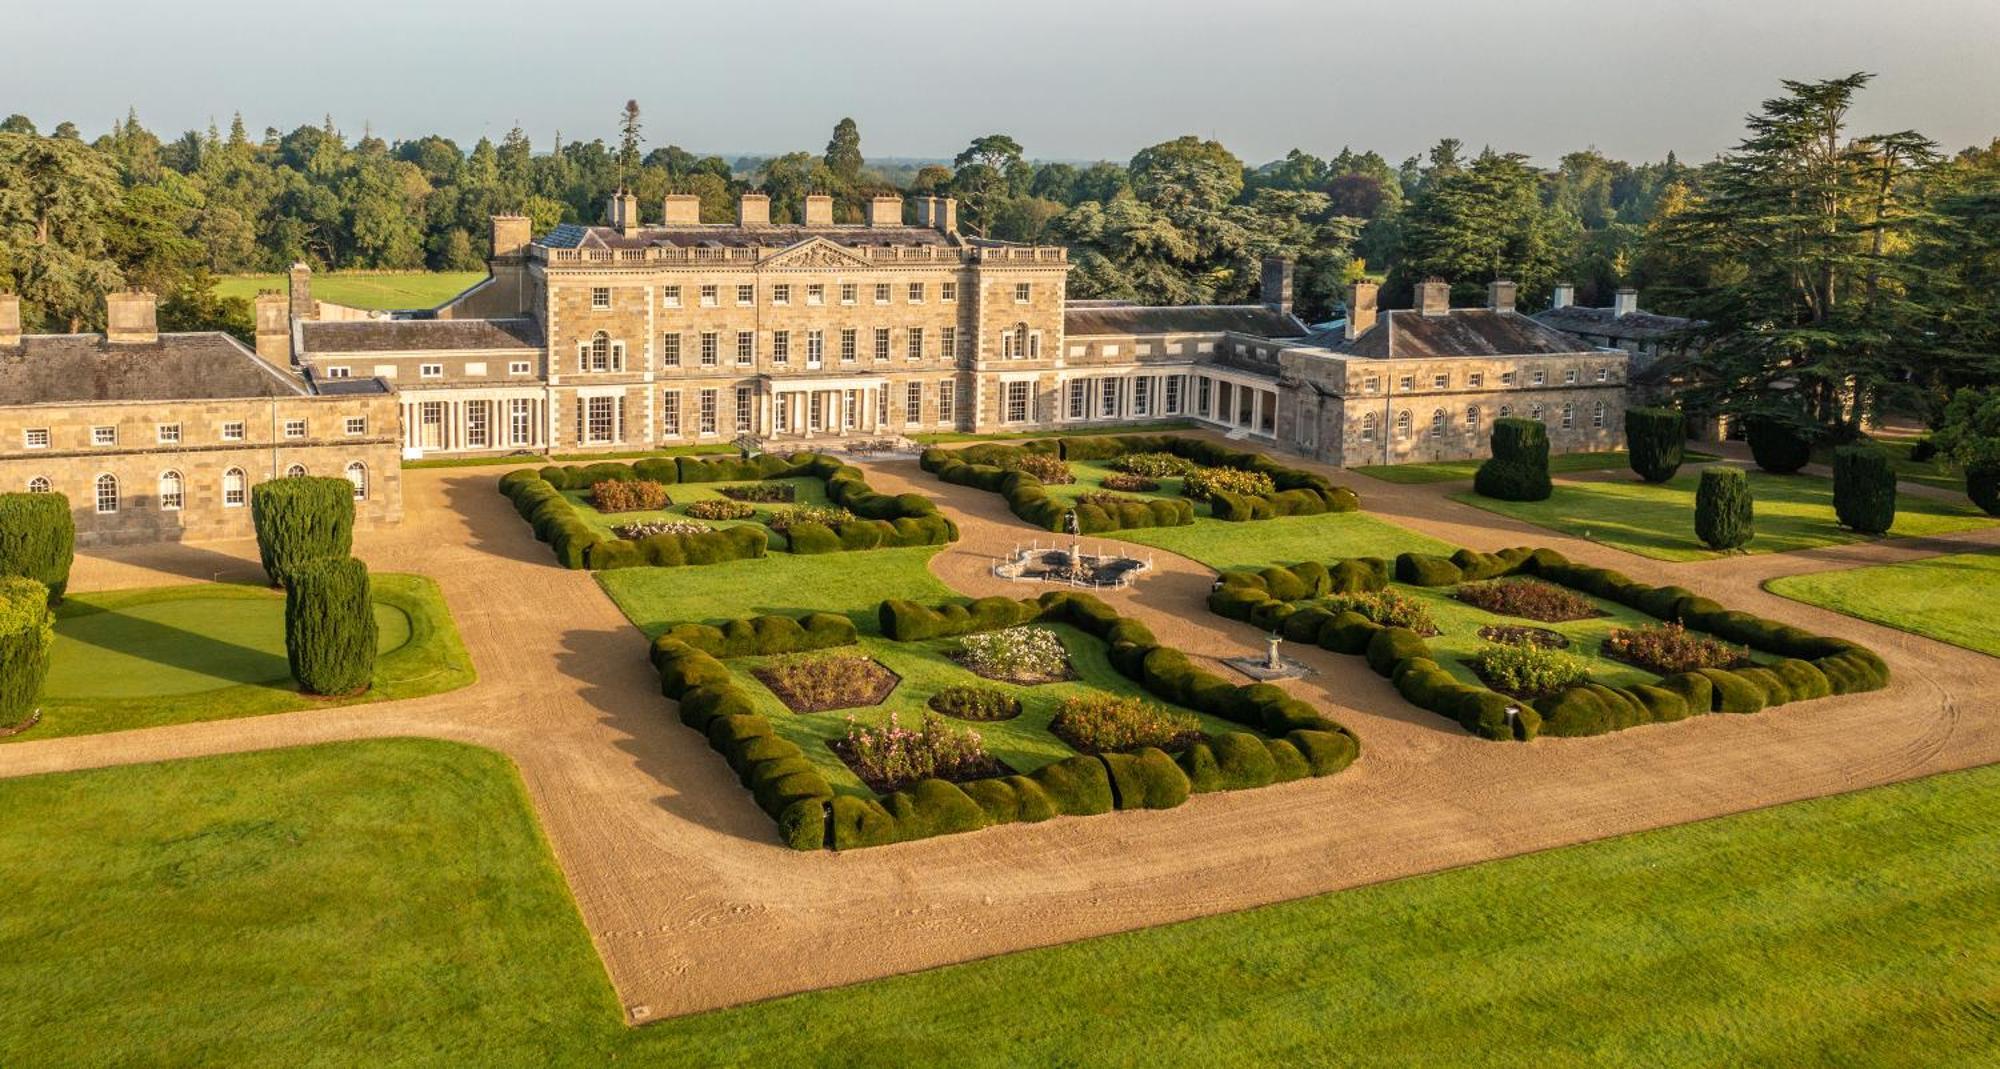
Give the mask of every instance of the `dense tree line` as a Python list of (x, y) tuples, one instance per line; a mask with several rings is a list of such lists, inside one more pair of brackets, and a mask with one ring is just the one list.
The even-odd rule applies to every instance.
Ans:
[(1844, 116), (1866, 75), (1793, 84), (1753, 116), (1738, 148), (1707, 164), (1627, 163), (1584, 149), (1544, 169), (1521, 155), (1447, 140), (1401, 163), (1348, 147), (1325, 159), (1301, 150), (1253, 167), (1215, 141), (1187, 136), (1143, 149), (1125, 163), (1036, 162), (1007, 134), (979, 136), (947, 164), (870, 165), (853, 119), (838, 123), (823, 151), (727, 161), (669, 146), (647, 149), (639, 104), (626, 102), (613, 139), (533, 144), (520, 129), (466, 148), (443, 136), (388, 143), (366, 131), (351, 142), (329, 121), (251, 138), (241, 121), (163, 141), (131, 116), (88, 144), (69, 122), (43, 136), (21, 115), (0, 122), (0, 282), (22, 292), (31, 324), (63, 330), (97, 325), (105, 289), (142, 284), (162, 294), (168, 324), (247, 326), (247, 308), (211, 296), (212, 275), (280, 269), (298, 259), (323, 269), (477, 269), (483, 260), (488, 215), (509, 209), (532, 215), (539, 231), (562, 221), (597, 221), (611, 192), (629, 187), (649, 214), (668, 191), (699, 195), (705, 221), (733, 219), (737, 194), (754, 187), (770, 194), (775, 218), (796, 218), (807, 193), (832, 193), (838, 221), (859, 221), (865, 197), (882, 190), (958, 197), (964, 230), (996, 239), (1066, 243), (1073, 249), (1072, 297), (1183, 303), (1253, 300), (1265, 255), (1293, 257), (1299, 310), (1310, 319), (1340, 314), (1343, 285), (1365, 274), (1383, 279), (1385, 305), (1406, 303), (1413, 283), (1434, 275), (1453, 282), (1455, 300), (1477, 302), (1491, 279), (1513, 278), (1527, 307), (1546, 302), (1557, 280), (1575, 282), (1581, 303), (1606, 304), (1617, 286), (1638, 285), (1648, 308), (1704, 320), (1688, 404), (1702, 410), (1782, 407), (1788, 417), (1839, 430), (1881, 406), (1938, 408), (1952, 387), (1996, 381), (2000, 328), (1993, 296), (2000, 258), (2000, 144), (1947, 157), (1919, 134), (1851, 135)]

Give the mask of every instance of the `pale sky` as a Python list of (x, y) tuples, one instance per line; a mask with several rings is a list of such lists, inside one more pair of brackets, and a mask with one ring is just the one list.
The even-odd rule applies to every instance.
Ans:
[(1135, 149), (1185, 133), (1215, 137), (1252, 164), (1299, 146), (1324, 157), (1349, 144), (1400, 160), (1446, 135), (1551, 161), (1562, 152), (1593, 145), (1616, 158), (1703, 160), (1735, 143), (1747, 114), (1786, 77), (1814, 80), (1866, 69), (1879, 75), (1854, 117), (1857, 132), (1916, 128), (1952, 151), (2000, 136), (2000, 0), (1441, 0), (1412, 4), (1334, 0), (1008, 0), (1004, 3), (747, 1), (351, 0), (305, 7), (246, 0), (0, 0), (0, 113), (25, 112), (45, 131), (67, 118), (93, 138), (130, 107), (164, 137), (242, 112), (253, 134), (317, 122), (328, 112), (351, 138), (368, 126), (390, 140), (440, 132), (466, 145), (519, 123), (544, 150), (553, 136), (612, 139), (623, 100), (640, 100), (648, 143), (730, 154), (822, 149), (839, 117), (856, 118), (868, 156), (951, 156), (977, 134), (1009, 132), (1036, 158), (1127, 159)]

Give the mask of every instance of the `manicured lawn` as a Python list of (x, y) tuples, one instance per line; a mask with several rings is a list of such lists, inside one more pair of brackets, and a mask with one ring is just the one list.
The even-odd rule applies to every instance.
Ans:
[(1585, 664), (1594, 682), (1614, 687), (1657, 682), (1660, 675), (1600, 654), (1600, 645), (1613, 629), (1656, 626), (1659, 620), (1621, 605), (1585, 595), (1588, 600), (1607, 615), (1566, 622), (1546, 622), (1495, 614), (1452, 598), (1450, 587), (1422, 588), (1396, 583), (1391, 588), (1423, 601), (1440, 632), (1424, 640), (1437, 655), (1438, 663), (1464, 683), (1483, 686), (1475, 672), (1461, 661), (1494, 644), (1477, 634), (1483, 626), (1512, 625), (1546, 628), (1568, 636), (1571, 644), (1564, 652)]
[(2000, 657), (2000, 613), (1994, 608), (2000, 601), (2000, 553), (1988, 552), (1940, 556), (1895, 564), (1870, 566), (1773, 579), (1764, 584), (1772, 593), (1991, 655)]
[(1358, 556), (1394, 557), (1404, 551), (1448, 554), (1456, 547), (1370, 515), (1365, 511), (1311, 516), (1280, 517), (1264, 521), (1232, 522), (1201, 518), (1192, 526), (1130, 529), (1105, 536), (1085, 536), (1086, 545), (1100, 537), (1116, 539), (1177, 553), (1220, 571), (1310, 560), (1322, 562)]
[[(1965, 477), (1963, 472), (1950, 470), (1941, 460), (1915, 461), (1910, 458), (1911, 450), (1920, 439), (1916, 437), (1883, 435), (1870, 439), (1873, 443), (1889, 453), (1899, 481), (1920, 484), (1963, 494), (1965, 490)], [(1814, 450), (1814, 462), (1830, 465), (1833, 461), (1832, 447), (1825, 447)]]
[(470, 685), (476, 675), (434, 582), (419, 576), (379, 572), (372, 579), (381, 650), (371, 690), (351, 699), (327, 699), (302, 696), (290, 676), (284, 641), (283, 593), (248, 585), (204, 584), (71, 595), (58, 610), (51, 668), (43, 693), (43, 721), (14, 739), (26, 740), (281, 712), (327, 704), (349, 704), (407, 698)]
[[(1689, 561), (1719, 556), (1698, 542), (1693, 529), (1694, 501), (1700, 468), (1687, 468), (1666, 484), (1647, 484), (1636, 479), (1558, 480), (1552, 498), (1541, 502), (1508, 502), (1485, 498), (1469, 490), (1452, 495), (1455, 500), (1563, 533), (1660, 560)], [(1779, 476), (1751, 470), (1748, 474), (1755, 502), (1755, 537), (1745, 550), (1754, 553), (1791, 552), (1859, 541), (1866, 537), (1838, 526), (1832, 508), (1832, 480), (1813, 476)], [(1911, 537), (1937, 535), (1986, 526), (1995, 522), (1967, 504), (1905, 494), (1899, 497), (1898, 514), (1890, 535)]]
[(879, 603), (886, 598), (905, 598), (931, 604), (960, 598), (927, 570), (927, 561), (942, 547), (910, 547), (859, 552), (800, 556), (780, 552), (765, 558), (686, 568), (627, 568), (596, 572), (594, 576), (621, 609), (650, 639), (674, 624), (684, 622), (719, 622), (741, 617), (775, 613), (799, 615), (815, 611), (846, 613), (872, 633)]
[(509, 767), (496, 755), (440, 742), (363, 742), (0, 782), (0, 871), (9, 872), (11, 908), (0, 913), (0, 1064), (543, 1065), (968, 1066), (1069, 1065), (1975, 1065), (1995, 1057), (1994, 981), (2000, 962), (2000, 765), (1249, 910), (628, 1029)]
[[(1389, 465), (1356, 466), (1350, 470), (1381, 481), (1406, 485), (1425, 484), (1472, 479), (1483, 459)], [(1550, 458), (1550, 468), (1553, 473), (1629, 470), (1629, 454), (1621, 451), (1586, 452), (1556, 455)], [(1715, 455), (1689, 450), (1686, 455), (1689, 463), (1706, 462), (1718, 459)]]
[[(622, 525), (654, 521), (693, 522), (717, 528), (749, 524), (764, 527), (773, 515), (785, 509), (800, 506), (827, 506), (826, 485), (822, 480), (811, 478), (765, 480), (755, 485), (791, 485), (794, 489), (794, 502), (750, 502), (756, 514), (743, 520), (713, 520), (691, 519), (687, 514), (687, 505), (704, 500), (729, 500), (718, 490), (725, 486), (748, 485), (748, 483), (674, 484), (667, 489), (672, 503), (667, 509), (614, 513), (603, 513), (592, 507), (588, 489), (564, 491), (586, 523), (612, 537), (616, 537), (614, 528)], [(783, 533), (765, 528), (775, 552), (787, 544)]]
[[(433, 308), (487, 278), (486, 271), (468, 272), (316, 273), (312, 278), (312, 292), (316, 299), (357, 308), (398, 310)], [(286, 290), (290, 282), (284, 274), (235, 275), (219, 278), (213, 288), (218, 296), (253, 299), (260, 289)]]

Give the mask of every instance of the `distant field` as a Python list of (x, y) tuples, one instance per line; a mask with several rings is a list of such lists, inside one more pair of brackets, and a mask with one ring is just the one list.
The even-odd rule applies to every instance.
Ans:
[[(365, 309), (401, 309), (432, 308), (486, 278), (485, 272), (328, 273), (315, 274), (312, 279), (313, 294), (318, 300)], [(288, 285), (285, 276), (277, 274), (224, 276), (216, 281), (215, 290), (218, 296), (251, 299), (262, 289), (283, 289)]]

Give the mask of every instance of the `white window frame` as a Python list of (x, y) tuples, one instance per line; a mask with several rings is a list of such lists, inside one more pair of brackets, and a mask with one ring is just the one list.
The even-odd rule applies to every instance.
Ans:
[(420, 365), (420, 379), (441, 379), (443, 375), (443, 365), (439, 363), (426, 363)]
[(306, 419), (286, 419), (282, 426), (283, 438), (295, 440), (307, 437), (308, 425)]
[(114, 447), (118, 444), (117, 425), (101, 425), (91, 427), (91, 443), (93, 447)]
[(223, 441), (243, 441), (246, 437), (245, 423), (241, 421), (226, 421), (221, 424), (219, 436)]
[(527, 375), (532, 373), (532, 365), (530, 361), (511, 361), (508, 366), (508, 373), (511, 375)]
[[(244, 469), (232, 467), (222, 472), (222, 503), (225, 508), (238, 508), (244, 505), (248, 495), (248, 479)], [(232, 488), (232, 477), (235, 483)]]
[(159, 508), (163, 511), (179, 511), (184, 507), (185, 493), (185, 480), (179, 471), (170, 469), (159, 474), (158, 489)]
[(609, 310), (612, 305), (610, 287), (591, 287), (591, 309), (596, 310)]
[(367, 417), (345, 417), (343, 426), (345, 434), (350, 437), (364, 435), (367, 431)]
[(23, 435), (24, 449), (44, 449), (49, 448), (51, 440), (51, 433), (49, 428), (43, 427), (41, 428), (25, 428)]
[(122, 495), (117, 477), (110, 473), (100, 473), (93, 481), (93, 496), (96, 514), (113, 514), (119, 511)]

